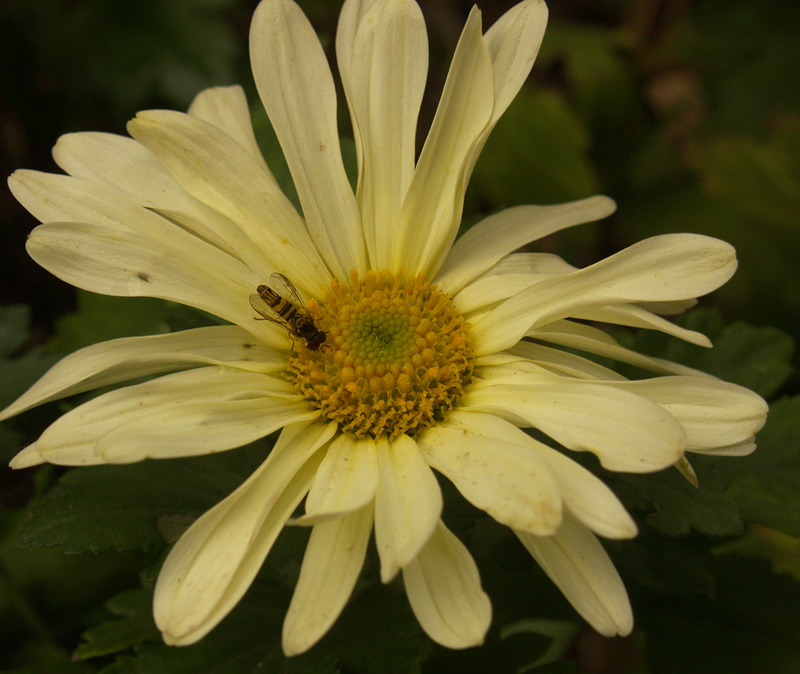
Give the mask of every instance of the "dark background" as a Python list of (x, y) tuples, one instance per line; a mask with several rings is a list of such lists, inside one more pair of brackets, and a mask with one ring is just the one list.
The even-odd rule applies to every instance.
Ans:
[[(736, 245), (741, 267), (732, 281), (700, 304), (718, 307), (726, 321), (776, 326), (796, 339), (800, 331), (800, 86), (800, 3), (791, 0), (551, 0), (549, 29), (529, 82), (494, 131), (477, 166), (466, 198), (465, 226), (487, 213), (519, 203), (553, 203), (605, 192), (619, 203), (617, 213), (605, 221), (562, 232), (538, 243), (536, 249), (557, 252), (575, 265), (586, 265), (653, 234), (688, 231), (718, 236)], [(241, 83), (248, 93), (258, 137), (268, 149), (275, 145), (248, 70), (247, 37), (255, 0), (0, 0), (0, 173), (8, 175), (19, 167), (58, 172), (49, 152), (60, 134), (88, 129), (125, 134), (125, 123), (141, 109), (185, 109), (198, 90), (211, 85)], [(785, 573), (800, 579), (800, 543), (768, 530), (751, 531), (745, 546), (768, 540), (775, 577), (755, 561), (718, 564), (710, 549), (723, 539), (699, 539), (697, 520), (691, 526), (643, 527), (637, 542), (610, 549), (632, 592), (640, 635), (610, 643), (583, 631), (567, 652), (578, 663), (541, 672), (800, 672), (800, 655), (786, 659), (777, 644), (789, 645), (797, 635), (797, 587)], [(0, 491), (5, 509), (0, 515), (0, 670), (22, 674), (100, 671), (113, 657), (70, 665), (70, 656), (84, 631), (108, 617), (102, 603), (117, 592), (142, 584), (147, 591), (110, 611), (116, 615), (142, 615), (141, 632), (150, 636), (147, 569), (159, 561), (138, 552), (66, 555), (59, 549), (14, 547), (33, 494), (47, 494), (61, 473), (47, 469), (33, 475), (2, 471)], [(97, 339), (166, 329), (158, 309), (146, 300), (93, 300), (38, 268), (24, 253), (25, 238), (37, 222), (0, 186), (0, 305), (29, 305), (29, 317), (20, 309), (7, 323), (22, 336), (17, 343), (0, 329), (0, 345), (15, 344), (2, 353), (3, 379), (24, 378), (60, 355)], [(421, 115), (420, 143), (431, 120), (451, 55), (472, 3), (459, 0), (419, 0), (427, 21), (431, 53), (429, 81)], [(476, 555), (497, 612), (514, 596), (532, 562), (500, 559), (492, 577), (479, 545)], [(495, 672), (498, 651), (488, 648), (463, 654), (435, 651), (423, 672)], [(11, 456), (61, 411), (57, 406), (25, 417), (8, 434), (0, 428), (0, 451)], [(331, 58), (339, 3), (326, 0), (300, 0)], [(777, 343), (775, 333), (747, 333), (750, 346), (718, 350), (731, 356), (730, 368), (717, 358), (714, 374), (737, 381), (749, 353), (759, 359), (758, 343)], [(704, 473), (710, 524), (700, 530), (711, 536), (728, 501), (714, 500), (714, 472)], [(155, 648), (110, 674), (159, 673)], [(574, 620), (574, 614), (545, 582), (535, 587), (555, 615)], [(480, 1), (485, 28), (515, 3), (509, 0)], [(754, 635), (752, 649), (742, 635), (751, 633), (747, 613), (768, 627), (776, 644)], [(353, 634), (353, 621), (371, 615), (355, 607), (330, 639)], [(774, 431), (763, 447), (798, 447), (797, 436)], [(765, 389), (773, 396), (798, 393), (797, 375)], [(83, 522), (95, 502), (90, 477), (78, 477), (88, 499)], [(393, 610), (409, 614), (402, 598), (374, 616), (377, 625)], [(651, 569), (663, 552), (663, 567), (654, 572), (652, 593), (639, 567)], [(800, 409), (783, 407), (775, 415), (785, 429)], [(147, 462), (128, 469), (131, 483), (152, 469)], [(340, 124), (343, 136), (349, 135), (349, 121), (340, 96)], [(179, 672), (236, 671), (189, 664)], [(277, 624), (255, 630), (253, 639), (281, 628)], [(752, 663), (740, 657), (762, 646)], [(475, 541), (495, 541), (479, 528)], [(551, 610), (531, 604), (529, 614)], [(715, 533), (733, 537), (735, 527)], [(0, 398), (14, 398), (1, 385)], [(656, 478), (651, 491), (665, 486)], [(702, 604), (707, 593), (716, 603)]]

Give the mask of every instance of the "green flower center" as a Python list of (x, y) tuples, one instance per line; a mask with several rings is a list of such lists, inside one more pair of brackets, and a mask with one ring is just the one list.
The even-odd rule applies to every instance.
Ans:
[(339, 423), (342, 430), (360, 437), (388, 435), (391, 439), (403, 433), (412, 434), (430, 425), (455, 403), (472, 376), (472, 341), (464, 320), (455, 310), (449, 297), (424, 281), (422, 275), (410, 278), (385, 272), (369, 272), (362, 280), (352, 271), (348, 286), (335, 281), (322, 303), (309, 305), (317, 323), (327, 336), (322, 348), (312, 351), (297, 343), (285, 373), (298, 391), (330, 419)]

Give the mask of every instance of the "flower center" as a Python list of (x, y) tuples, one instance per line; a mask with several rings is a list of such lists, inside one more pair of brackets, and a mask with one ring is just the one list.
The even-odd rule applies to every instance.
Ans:
[(360, 437), (367, 435), (396, 437), (403, 433), (412, 434), (431, 425), (447, 410), (452, 408), (472, 374), (472, 340), (463, 319), (454, 309), (450, 297), (424, 282), (422, 275), (412, 278), (386, 272), (368, 272), (363, 280), (352, 270), (348, 285), (334, 281), (322, 303), (309, 305), (317, 324), (327, 335), (321, 349), (310, 350), (298, 342), (288, 363), (287, 376), (301, 394), (324, 412), (326, 417), (339, 423), (342, 430)]

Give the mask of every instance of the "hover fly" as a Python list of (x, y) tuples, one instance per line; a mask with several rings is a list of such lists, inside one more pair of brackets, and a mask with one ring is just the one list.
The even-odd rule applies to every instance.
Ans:
[(257, 294), (252, 294), (249, 298), (251, 306), (264, 319), (269, 320), (288, 330), (292, 335), (304, 340), (309, 350), (316, 351), (322, 346), (326, 339), (326, 333), (318, 329), (308, 309), (301, 298), (292, 282), (284, 274), (275, 273), (270, 276), (270, 285), (261, 284), (257, 288)]

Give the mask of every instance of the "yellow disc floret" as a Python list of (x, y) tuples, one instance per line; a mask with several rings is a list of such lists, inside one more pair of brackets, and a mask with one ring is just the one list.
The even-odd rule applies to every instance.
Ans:
[(368, 272), (363, 279), (353, 270), (347, 285), (335, 280), (323, 301), (310, 307), (319, 326), (328, 335), (321, 349), (312, 352), (299, 343), (289, 360), (287, 376), (301, 394), (324, 412), (326, 417), (339, 423), (342, 430), (360, 437), (388, 435), (391, 439), (403, 433), (412, 434), (429, 426), (446, 410), (451, 409), (472, 376), (472, 342), (464, 320), (455, 310), (449, 296), (424, 282), (423, 274), (412, 278), (386, 272)]

